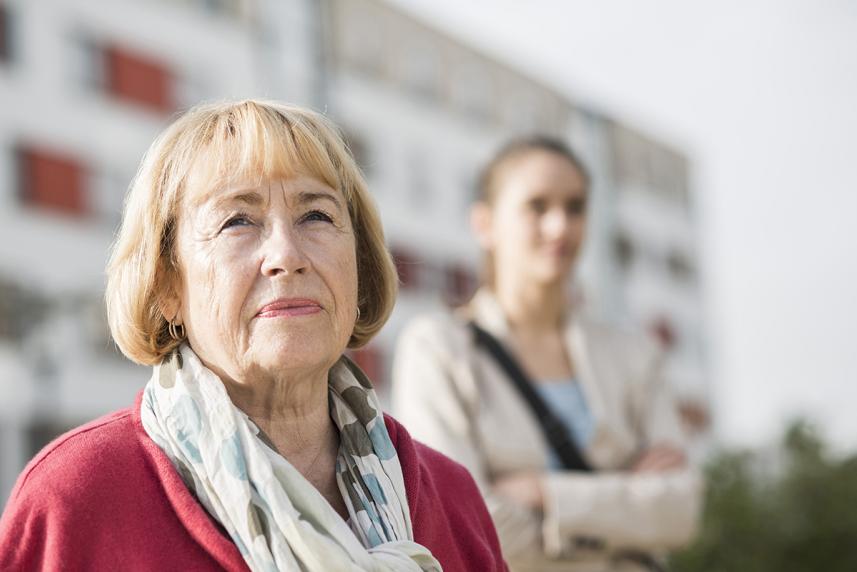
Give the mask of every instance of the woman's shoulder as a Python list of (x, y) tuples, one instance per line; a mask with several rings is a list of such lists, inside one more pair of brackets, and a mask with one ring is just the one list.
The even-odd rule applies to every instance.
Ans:
[(69, 431), (55, 439), (41, 450), (27, 465), (20, 476), (9, 500), (9, 505), (23, 503), (57, 507), (64, 499), (81, 498), (104, 493), (103, 484), (113, 478), (114, 472), (110, 467), (117, 468), (136, 452), (136, 439), (131, 408), (126, 408), (106, 415)]
[(168, 459), (148, 437), (139, 420), (139, 393), (135, 406), (112, 413), (70, 431), (51, 442), (27, 466), (19, 478), (0, 519), (0, 569), (112, 570), (124, 568), (128, 562), (143, 561), (169, 569), (213, 569), (212, 555), (221, 563), (240, 559), (237, 550), (222, 538), (201, 507), (187, 490)]
[(646, 367), (663, 356), (663, 350), (653, 335), (632, 325), (602, 319), (583, 313), (572, 322), (572, 327), (581, 333), (586, 345), (594, 352), (603, 353), (614, 359), (616, 355), (621, 355), (627, 361)]
[(110, 414), (65, 433), (50, 443), (26, 466), (12, 492), (0, 519), (0, 569), (27, 569), (38, 566), (51, 568), (64, 558), (68, 569), (84, 569), (75, 558), (96, 557), (88, 551), (98, 543), (98, 534), (121, 526), (116, 517), (126, 500), (140, 494), (141, 463), (134, 462), (140, 448), (135, 445), (133, 417), (130, 409), (125, 409)]
[(398, 335), (395, 360), (394, 379), (403, 364), (405, 370), (411, 377), (415, 364), (427, 363), (436, 366), (444, 364), (457, 367), (468, 362), (472, 346), (471, 335), (468, 329), (466, 316), (452, 310), (439, 310), (416, 315), (409, 320)]
[(461, 339), (466, 335), (466, 320), (460, 313), (449, 311), (437, 310), (416, 315), (407, 322), (399, 337), (400, 343), (416, 343), (435, 346), (451, 346)]

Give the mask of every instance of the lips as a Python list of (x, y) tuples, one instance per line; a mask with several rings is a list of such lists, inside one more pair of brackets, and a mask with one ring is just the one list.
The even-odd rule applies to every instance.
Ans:
[(572, 253), (572, 248), (564, 243), (559, 245), (547, 245), (544, 250), (545, 253), (553, 257), (564, 258), (569, 257)]
[(304, 298), (282, 298), (262, 306), (257, 313), (255, 317), (266, 318), (297, 316), (313, 314), (321, 311), (322, 307), (320, 303), (314, 299)]

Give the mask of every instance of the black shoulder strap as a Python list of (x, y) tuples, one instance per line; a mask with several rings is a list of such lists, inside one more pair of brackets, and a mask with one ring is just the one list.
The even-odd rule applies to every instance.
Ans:
[(592, 468), (585, 460), (571, 438), (566, 426), (552, 411), (537, 392), (517, 362), (494, 336), (471, 321), (467, 324), (473, 334), (476, 345), (485, 349), (492, 356), (505, 372), (517, 390), (531, 409), (548, 441), (566, 469), (579, 471), (592, 472)]

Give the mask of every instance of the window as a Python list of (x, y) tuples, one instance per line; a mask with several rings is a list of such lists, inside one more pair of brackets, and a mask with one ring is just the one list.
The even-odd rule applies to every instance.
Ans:
[(360, 368), (367, 376), (377, 391), (385, 385), (384, 370), (384, 362), (383, 355), (379, 348), (373, 345), (369, 345), (364, 347), (350, 352), (350, 357)]
[(634, 245), (630, 237), (626, 234), (621, 232), (614, 237), (613, 246), (614, 255), (620, 266), (623, 271), (627, 271), (631, 266), (633, 262), (635, 254), (635, 250)]
[(688, 398), (679, 400), (678, 405), (679, 415), (686, 429), (692, 434), (698, 434), (707, 431), (711, 425), (711, 418), (708, 405), (698, 400)]
[(665, 350), (673, 349), (678, 344), (678, 339), (676, 331), (672, 323), (668, 318), (661, 316), (653, 321), (650, 326), (650, 330), (652, 334), (660, 343)]
[(202, 7), (208, 11), (215, 13), (227, 13), (235, 9), (237, 5), (236, 2), (229, 0), (201, 0)]
[(164, 64), (146, 56), (117, 45), (110, 45), (102, 48), (104, 72), (104, 88), (111, 96), (161, 112), (167, 113), (175, 110), (172, 75)]
[(252, 4), (251, 0), (171, 0), (176, 4), (185, 4), (209, 14), (220, 16), (221, 15), (236, 18), (243, 18), (248, 17), (251, 13)]
[(694, 275), (693, 266), (689, 258), (684, 253), (673, 250), (668, 253), (666, 261), (671, 275), (676, 281), (685, 283), (691, 281)]
[(12, 17), (8, 8), (5, 4), (0, 3), (0, 63), (7, 63), (11, 61), (13, 56), (12, 36), (13, 32), (12, 27)]
[(451, 305), (456, 306), (465, 303), (472, 295), (476, 287), (476, 280), (472, 272), (467, 268), (459, 264), (451, 264), (446, 266), (444, 270), (445, 278), (445, 300)]
[(18, 150), (18, 181), (19, 197), (24, 204), (48, 210), (79, 216), (86, 215), (89, 211), (85, 193), (84, 183), (86, 176), (83, 165), (72, 157), (35, 148), (23, 147)]
[(43, 299), (22, 286), (11, 282), (0, 279), (0, 341), (12, 343), (18, 343), (28, 336), (35, 326), (39, 324), (51, 310), (48, 300)]

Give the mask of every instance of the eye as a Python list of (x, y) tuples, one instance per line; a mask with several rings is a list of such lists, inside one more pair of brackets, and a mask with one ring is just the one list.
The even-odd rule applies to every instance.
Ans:
[(221, 230), (225, 230), (230, 228), (244, 226), (248, 226), (253, 224), (252, 220), (246, 214), (239, 213), (232, 216), (228, 219), (226, 221), (221, 228)]
[(569, 200), (566, 204), (566, 210), (568, 214), (573, 215), (580, 215), (585, 212), (586, 204), (586, 200), (583, 198), (577, 198)]
[(540, 215), (544, 213), (547, 209), (547, 201), (541, 198), (535, 198), (529, 201), (529, 208), (534, 214)]
[(333, 222), (333, 218), (327, 213), (321, 210), (316, 209), (308, 212), (301, 218), (301, 221), (312, 222), (316, 221), (327, 222)]

